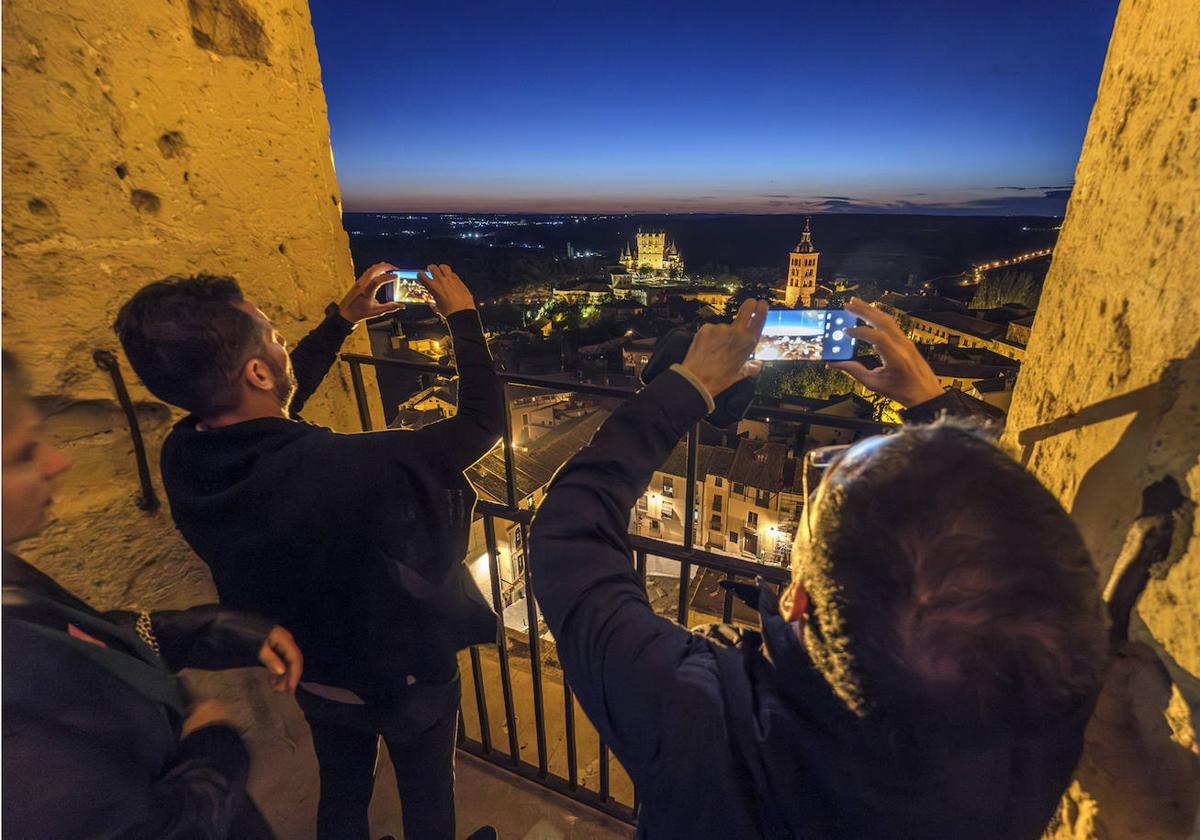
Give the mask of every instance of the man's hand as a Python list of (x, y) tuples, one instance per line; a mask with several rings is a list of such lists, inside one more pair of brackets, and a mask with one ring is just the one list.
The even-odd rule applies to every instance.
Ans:
[(339, 313), (343, 319), (353, 324), (365, 319), (390, 313), (405, 308), (402, 303), (379, 303), (375, 298), (376, 293), (381, 286), (392, 279), (385, 274), (390, 271), (396, 267), (388, 263), (381, 262), (373, 265), (364, 271), (339, 304)]
[(258, 657), (261, 664), (268, 670), (271, 687), (276, 691), (294, 693), (303, 672), (303, 656), (291, 633), (283, 627), (277, 625), (271, 630), (259, 651)]
[(829, 362), (827, 366), (844, 372), (874, 392), (894, 400), (907, 409), (941, 395), (943, 390), (929, 365), (919, 352), (916, 346), (903, 332), (895, 320), (887, 314), (857, 298), (852, 298), (844, 309), (865, 322), (865, 326), (857, 326), (846, 330), (847, 334), (874, 346), (883, 365), (870, 370), (858, 361)]
[(743, 378), (754, 375), (761, 369), (761, 362), (750, 362), (749, 358), (763, 329), (768, 308), (767, 302), (749, 299), (742, 304), (733, 324), (706, 324), (695, 334), (682, 366), (699, 379), (711, 396), (715, 397)]
[(458, 311), (476, 308), (472, 294), (463, 282), (448, 265), (429, 264), (426, 272), (419, 273), (418, 278), (431, 294), (434, 300), (433, 306), (442, 318), (446, 318)]

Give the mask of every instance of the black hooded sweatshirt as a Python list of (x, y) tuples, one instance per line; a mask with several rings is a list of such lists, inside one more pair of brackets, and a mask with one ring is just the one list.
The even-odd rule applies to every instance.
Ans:
[[(708, 410), (698, 391), (682, 376), (669, 370), (614, 412), (587, 446), (557, 473), (531, 527), (529, 562), (537, 598), (556, 643), (563, 670), (585, 712), (627, 770), (640, 795), (639, 838), (807, 838), (936, 840), (1036, 840), (1042, 833), (1077, 763), (1091, 702), (1034, 730), (995, 731), (968, 744), (954, 732), (912, 734), (904, 725), (855, 716), (835, 694), (781, 614), (772, 588), (746, 586), (762, 623), (757, 632), (720, 624), (695, 633), (654, 613), (632, 562), (627, 530), (629, 511), (679, 440)], [(905, 412), (906, 421), (929, 421), (941, 411), (964, 413), (970, 406), (954, 390)]]
[[(267, 615), (292, 630), (306, 657), (306, 680), (350, 689), (374, 706), (403, 703), (409, 683), (444, 683), (456, 676), (456, 652), (468, 645), (495, 642), (497, 621), (463, 563), (476, 496), (463, 471), (494, 446), (504, 427), (504, 400), (476, 311), (463, 310), (447, 318), (460, 377), (457, 415), (417, 431), (392, 430), (344, 435), (298, 419), (265, 418), (199, 431), (195, 415), (180, 420), (164, 443), (161, 469), (174, 521), (186, 540), (211, 570), (222, 604)], [(294, 418), (325, 376), (353, 326), (334, 313), (300, 342), (290, 354), (298, 387), (291, 405)]]

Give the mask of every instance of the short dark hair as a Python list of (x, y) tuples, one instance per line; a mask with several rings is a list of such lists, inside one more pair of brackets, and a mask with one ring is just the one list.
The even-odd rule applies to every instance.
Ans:
[(245, 299), (238, 284), (232, 277), (204, 274), (189, 276), (171, 276), (142, 287), (120, 310), (113, 325), (131, 365), (146, 387), (158, 398), (204, 418), (236, 406), (237, 397), (235, 374), (241, 364), (263, 346), (262, 330), (252, 317), (234, 306)]
[(811, 553), (801, 563), (812, 609), (806, 630), (807, 649), (837, 694), (858, 714), (891, 717), (971, 737), (986, 728), (1034, 725), (1064, 716), (1095, 700), (1107, 662), (1107, 637), (1097, 574), (1077, 527), (1052, 494), (994, 444), (989, 433), (960, 421), (944, 420), (931, 425), (906, 427), (847, 480), (830, 482), (814, 515)]

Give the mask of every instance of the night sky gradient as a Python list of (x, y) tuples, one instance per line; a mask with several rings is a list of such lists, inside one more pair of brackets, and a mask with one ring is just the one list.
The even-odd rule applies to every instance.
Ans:
[(757, 3), (593, 2), (358, 2), (311, 0), (339, 179), (347, 210), (514, 212), (908, 212), (1060, 215), (1065, 207), (1115, 16), (1117, 0), (1014, 0), (1004, 3), (921, 0)]

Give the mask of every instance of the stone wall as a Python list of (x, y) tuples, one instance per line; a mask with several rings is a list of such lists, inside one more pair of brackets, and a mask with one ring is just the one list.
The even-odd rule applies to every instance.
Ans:
[(1149, 579), (1131, 622), (1130, 637), (1142, 644), (1126, 648), (1110, 676), (1076, 780), (1052, 833), (1060, 837), (1182, 837), (1194, 832), (1200, 783), (1195, 733), (1200, 700), (1200, 534), (1195, 509), (1200, 493), (1200, 156), (1200, 20), (1194, 0), (1122, 0), (1076, 176), (1076, 181), (1009, 414), (1006, 443), (1060, 498), (1078, 522), (1105, 580), (1142, 563)]
[[(135, 507), (138, 485), (129, 433), (108, 377), (92, 363), (95, 349), (119, 350), (110, 326), (119, 306), (137, 287), (167, 274), (203, 271), (232, 274), (293, 343), (320, 320), (324, 306), (350, 286), (352, 268), (331, 154), (320, 72), (307, 4), (299, 0), (12, 0), (3, 6), (3, 341), (27, 366), (36, 393), (48, 397), (49, 430), (74, 460), (73, 472), (60, 479), (52, 523), (44, 535), (21, 546), (21, 553), (99, 606), (184, 606), (214, 599), (209, 573), (180, 540), (165, 509), (146, 514)], [(228, 699), (257, 753), (252, 789), (285, 838), (310, 836), (314, 819), (316, 781), (306, 727), (291, 701), (263, 692), (261, 674), (248, 671), (192, 677), (202, 690)], [(305, 410), (310, 419), (348, 430), (358, 429), (347, 373), (337, 367)], [(158, 492), (157, 452), (173, 418), (170, 410), (151, 399), (122, 360), (147, 442)], [(347, 346), (367, 352), (364, 329)]]

